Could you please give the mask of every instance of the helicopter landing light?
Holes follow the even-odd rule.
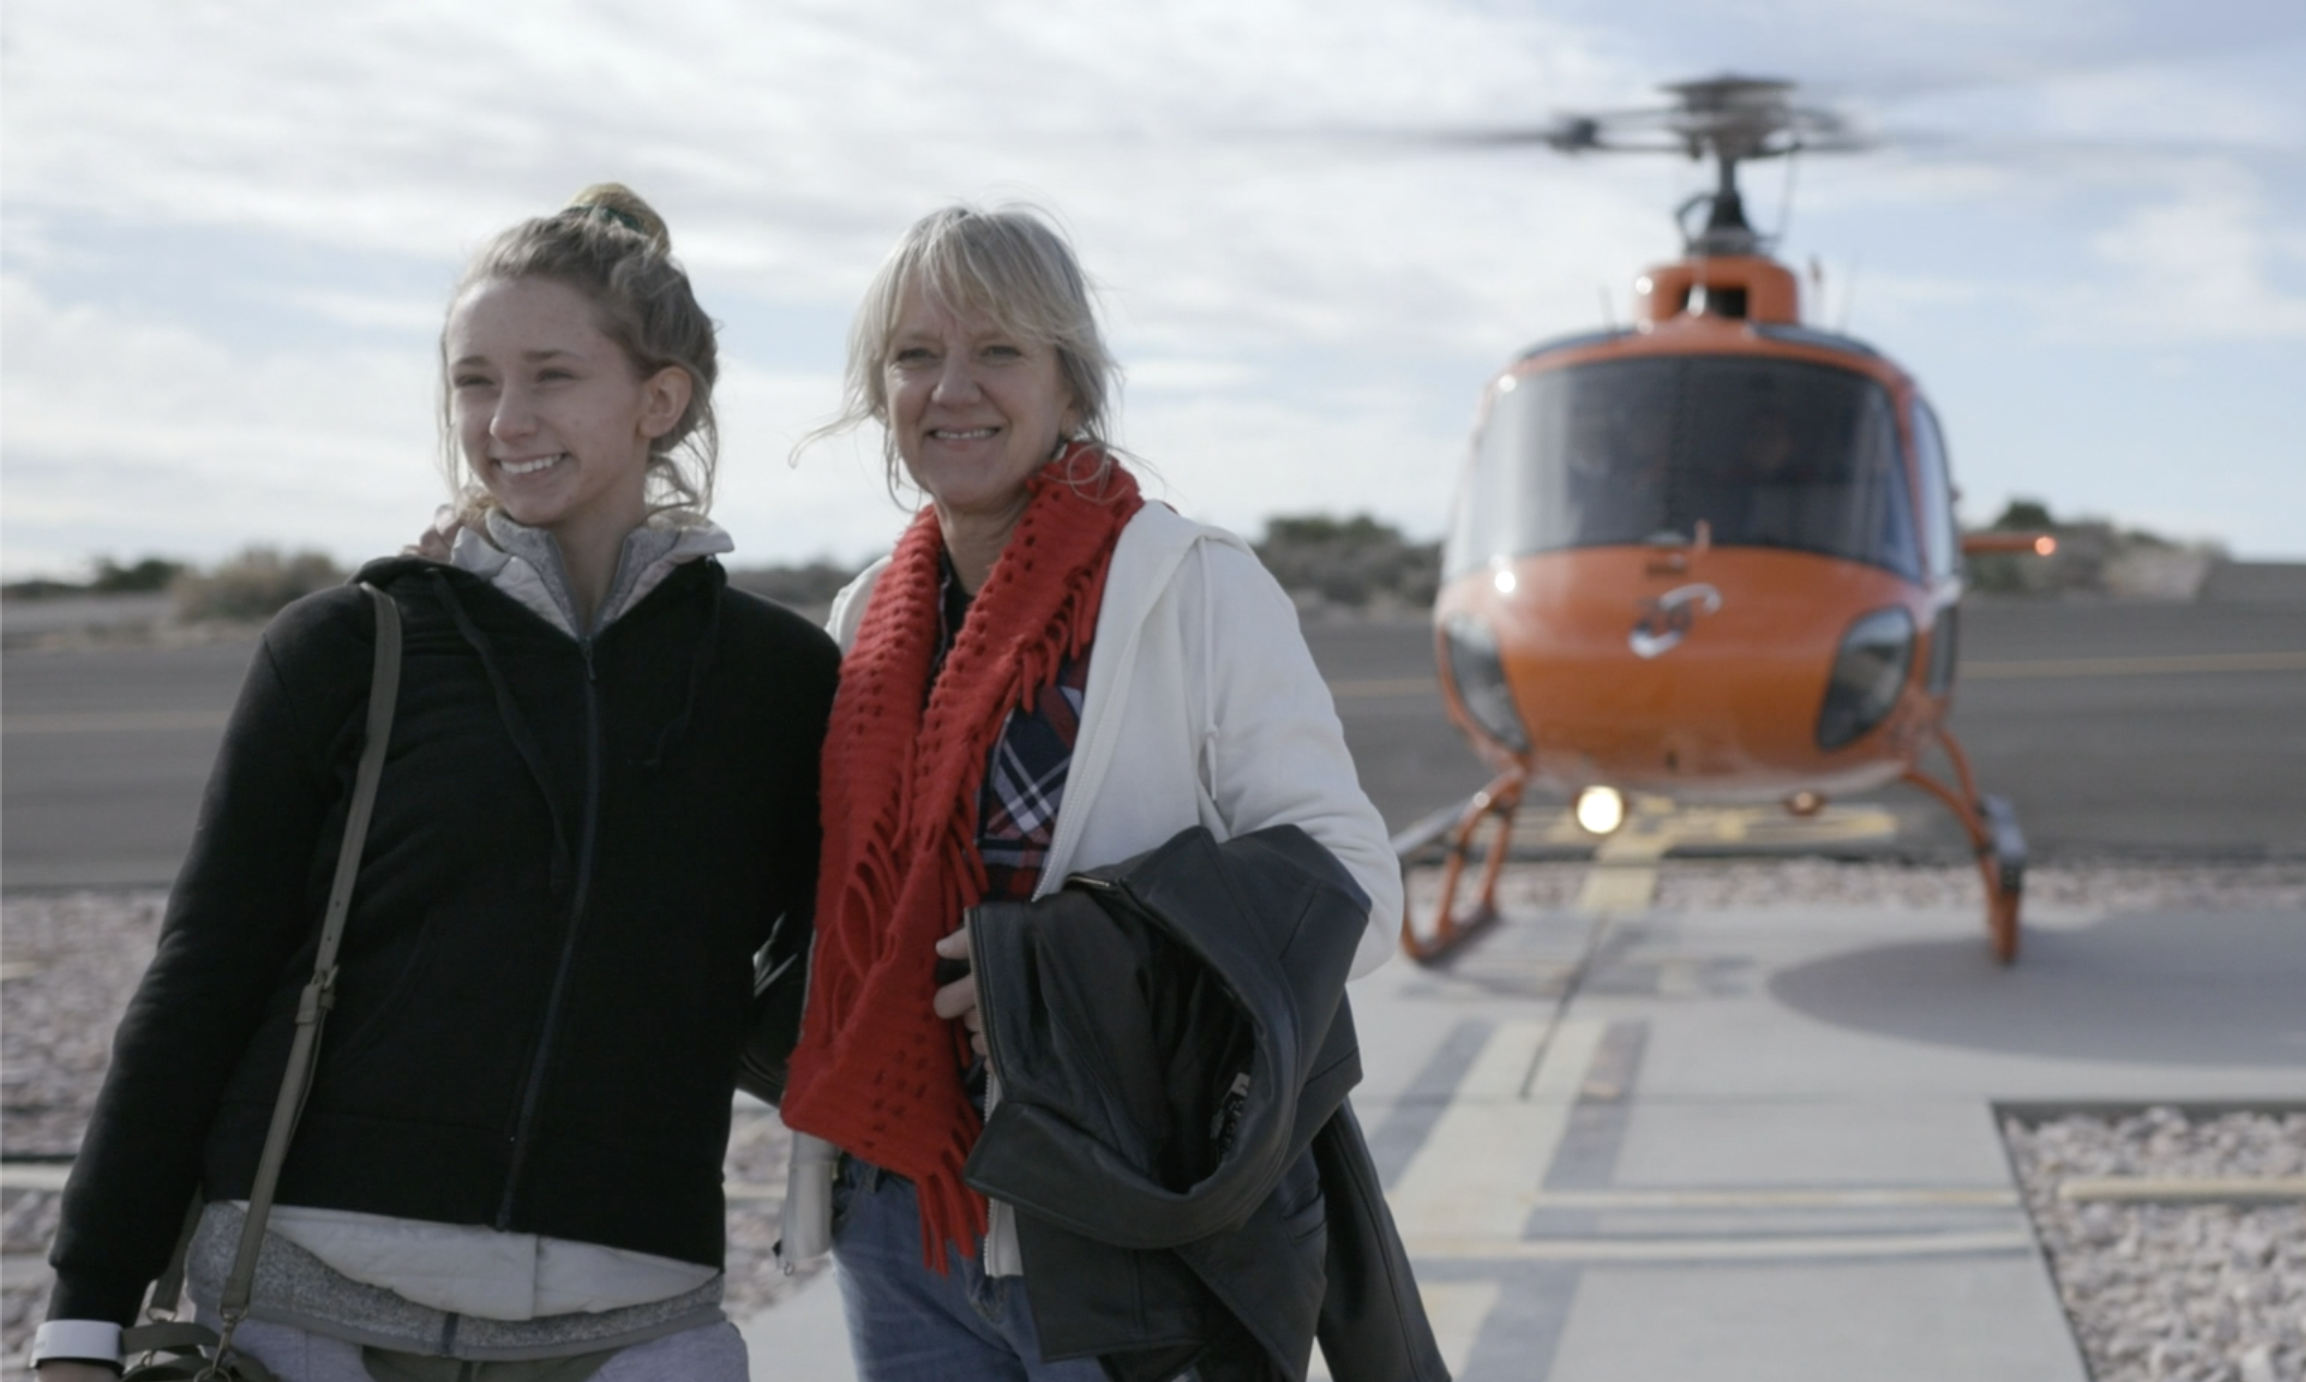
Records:
[[[1603,836],[1612,834],[1623,825],[1626,817],[1626,804],[1623,795],[1616,789],[1605,786],[1592,786],[1583,790],[1575,800],[1574,813],[1580,827],[1592,835]]]
[[[1510,569],[1500,569],[1494,575],[1493,584],[1498,593],[1508,595],[1512,594],[1518,585],[1515,573]]]

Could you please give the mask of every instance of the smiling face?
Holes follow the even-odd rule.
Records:
[[[945,308],[913,285],[904,293],[884,364],[888,425],[908,473],[929,495],[949,526],[953,520],[1013,519],[1026,503],[1026,481],[1054,455],[1060,439],[1075,423],[1073,396],[1063,381],[1055,347],[1022,338],[989,321]]]
[[[692,391],[687,371],[672,366],[643,378],[624,350],[597,328],[591,304],[581,293],[556,281],[525,278],[483,280],[464,293],[451,312],[444,340],[452,424],[466,465],[513,520],[553,532],[569,556],[617,544],[644,521],[650,443],[676,425]]]

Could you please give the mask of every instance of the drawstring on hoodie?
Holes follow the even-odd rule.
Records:
[[[658,769],[691,723],[700,700],[705,679],[715,660],[721,616],[719,592],[708,584],[706,591],[706,622],[693,655],[682,709],[661,731],[651,752],[641,765],[647,769]]]
[[[519,712],[508,682],[500,672],[492,645],[468,615],[445,572],[435,569],[430,574],[457,629],[478,657],[489,680],[506,731],[546,800],[554,837],[550,882],[555,895],[565,893],[571,881],[574,862],[553,783],[545,769],[543,755],[524,717]]]

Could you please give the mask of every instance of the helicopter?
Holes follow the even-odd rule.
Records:
[[[1965,552],[2054,550],[2047,533],[1959,534],[1942,425],[1912,376],[1869,344],[1804,322],[1799,280],[1748,222],[1736,179],[1741,165],[1805,151],[1849,151],[1868,145],[1834,112],[1794,105],[1788,81],[1729,76],[1666,85],[1669,107],[1566,118],[1541,130],[1484,136],[1484,143],[1538,142],[1564,153],[1665,152],[1715,161],[1715,184],[1676,209],[1684,254],[1637,277],[1633,324],[1552,339],[1521,352],[1486,383],[1457,491],[1434,612],[1435,651],[1447,711],[1495,777],[1447,821],[1440,898],[1429,926],[1404,916],[1403,947],[1430,963],[1496,918],[1495,892],[1517,812],[1533,788],[1570,798],[1578,824],[1598,838],[1618,828],[1632,793],[1711,803],[1781,802],[1794,815],[1815,815],[1829,799],[1904,781],[1939,801],[1962,826],[1979,860],[1991,952],[2006,965],[2017,956],[2027,845],[2007,799],[1983,794],[1949,725]],[[1469,912],[1456,910],[1476,837],[1493,828]],[[1923,763],[1933,749],[1951,766],[1950,780]]]

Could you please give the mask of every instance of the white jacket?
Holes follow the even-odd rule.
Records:
[[[1240,538],[1149,502],[1132,518],[1115,546],[1091,651],[1082,721],[1037,895],[1055,891],[1072,872],[1126,860],[1199,823],[1221,840],[1274,825],[1296,824],[1340,860],[1370,899],[1369,925],[1352,970],[1355,978],[1376,968],[1397,947],[1402,908],[1401,874],[1382,819],[1361,790],[1333,702],[1304,642],[1291,601]],[[796,1134],[781,1256],[789,1267],[830,1247],[830,1177],[839,1151],[817,1138]],[[827,627],[845,651],[852,644],[885,559],[868,568],[835,599]],[[1008,1206],[995,1201],[985,1269],[996,1276],[1019,1272]]]

